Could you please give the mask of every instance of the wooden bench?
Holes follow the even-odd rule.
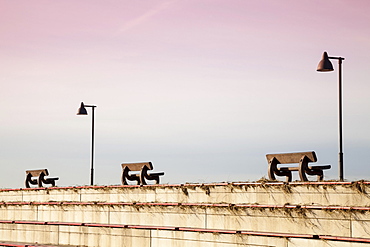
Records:
[[[43,187],[43,184],[51,184],[52,187],[56,186],[55,185],[55,181],[59,179],[58,177],[50,178],[46,178],[44,177],[49,175],[49,173],[47,169],[40,169],[38,170],[27,170],[26,173],[26,177],[25,184],[26,188],[30,188],[30,184],[34,185],[38,185],[38,187]]]
[[[153,170],[153,166],[151,162],[142,162],[140,163],[123,163],[121,164],[122,168],[122,174],[121,181],[123,185],[127,185],[129,180],[130,181],[136,181],[138,185],[139,184],[145,185],[147,184],[146,180],[155,180],[155,184],[159,184],[160,176],[164,175],[164,172],[154,172],[148,173],[149,170]],[[134,172],[140,172],[138,173],[132,173]]]
[[[286,182],[292,182],[292,171],[298,171],[301,181],[308,181],[307,175],[317,175],[317,181],[322,181],[324,176],[323,170],[331,168],[331,165],[308,165],[308,163],[316,162],[317,158],[315,152],[311,151],[312,152],[283,153],[275,154],[267,154],[266,157],[269,164],[268,171],[268,175],[270,180],[276,180],[276,176],[286,176]],[[298,163],[298,166],[278,166],[278,164],[292,164],[294,163]]]

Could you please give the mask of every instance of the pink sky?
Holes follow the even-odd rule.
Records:
[[[98,105],[96,119],[96,181],[100,184],[120,183],[116,176],[122,162],[152,160],[155,168],[167,172],[163,182],[256,180],[267,175],[266,153],[277,152],[315,150],[321,163],[330,163],[334,168],[326,173],[330,179],[337,179],[337,73],[317,73],[315,70],[323,51],[327,50],[330,56],[344,56],[344,130],[345,176],[349,179],[368,179],[370,174],[362,172],[363,161],[369,159],[370,132],[366,130],[370,124],[369,104],[370,22],[368,1],[331,0],[327,1],[274,1],[178,0],[134,1],[86,1],[10,1],[0,0],[0,66],[1,126],[0,130],[1,148],[0,165],[16,178],[0,181],[1,187],[21,187],[25,169],[48,167],[52,174],[61,176],[59,185],[88,184],[90,159],[90,117],[75,116],[80,101]],[[82,182],[76,177],[67,177],[66,170],[75,169],[86,176]]]

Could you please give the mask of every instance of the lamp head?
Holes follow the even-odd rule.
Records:
[[[322,58],[322,59],[319,63],[317,69],[317,71],[321,72],[325,72],[334,71],[333,66],[329,59],[327,52],[324,52]]]
[[[88,115],[87,112],[86,108],[85,107],[83,102],[81,102],[81,105],[79,109],[78,110],[77,116],[78,115]]]

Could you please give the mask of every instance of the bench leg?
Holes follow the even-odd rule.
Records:
[[[32,179],[32,175],[30,174],[31,173],[27,174],[25,182],[25,187],[27,188],[31,188],[31,186],[29,185],[33,184],[31,185],[36,185],[38,184],[38,180],[36,179]]]
[[[286,182],[291,182],[292,180],[292,172],[290,171],[281,171],[277,169],[277,166],[278,162],[276,158],[274,158],[269,161],[268,173],[269,179],[270,180],[276,180],[276,179],[275,175],[280,176],[285,176],[286,178]]]
[[[146,174],[149,176],[144,176],[146,177],[141,180],[143,181],[142,184],[145,185],[147,184],[146,180],[154,180],[155,182],[155,184],[159,184],[160,182],[160,177],[158,175],[154,175]]]
[[[317,175],[317,181],[322,181],[323,179],[324,174],[322,169],[309,169],[308,166],[309,159],[305,156],[301,158],[299,166],[299,175],[301,179],[301,181],[309,181],[306,175]]]
[[[121,181],[122,185],[129,185],[128,181],[136,181],[136,184],[139,185],[140,183],[140,178],[136,177],[133,177],[131,176],[132,179],[128,179],[128,177],[124,176],[122,176]]]
[[[43,183],[45,174],[43,172],[39,175],[38,180],[38,187],[41,187],[39,188],[43,187]]]
[[[122,185],[128,185],[128,181],[126,180],[135,181],[136,181],[138,186],[140,183],[140,178],[138,176],[134,175],[129,175],[129,171],[131,171],[126,167],[122,172],[121,181]]]
[[[150,175],[147,177],[145,177],[140,180],[142,181],[141,184],[146,185],[147,185],[146,179],[147,180],[154,180],[155,182],[155,184],[159,184],[160,182],[160,177],[156,175]]]
[[[55,187],[55,180],[50,180],[51,187]]]
[[[45,184],[49,184],[52,186],[50,187],[55,187],[56,182],[55,181],[60,179],[58,178],[45,178],[47,179],[42,178],[42,183]]]
[[[32,177],[30,173],[28,174],[27,175],[25,181],[25,186],[26,188],[30,188],[30,182]]]
[[[317,181],[323,181],[324,173],[322,169],[311,169],[307,168],[306,173],[309,175],[316,175],[317,177]]]
[[[147,185],[146,179],[147,180],[155,180],[155,184],[159,184],[160,179],[159,175],[149,174],[148,173],[149,170],[147,166],[144,166],[141,171],[140,176],[140,180],[142,185]]]
[[[143,166],[141,171],[140,174],[140,181],[142,185],[147,185],[146,179],[148,175],[147,173],[148,169],[147,166]]]
[[[308,181],[306,174],[306,172],[308,168],[308,161],[309,161],[307,157],[304,155],[301,159],[299,165],[299,174],[301,181]]]

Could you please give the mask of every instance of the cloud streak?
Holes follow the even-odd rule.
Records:
[[[170,7],[173,3],[177,2],[177,0],[171,0],[163,2],[162,3],[158,5],[141,15],[125,23],[118,31],[116,35],[119,35],[137,26],[141,25],[146,22],[151,18],[162,11]]]

